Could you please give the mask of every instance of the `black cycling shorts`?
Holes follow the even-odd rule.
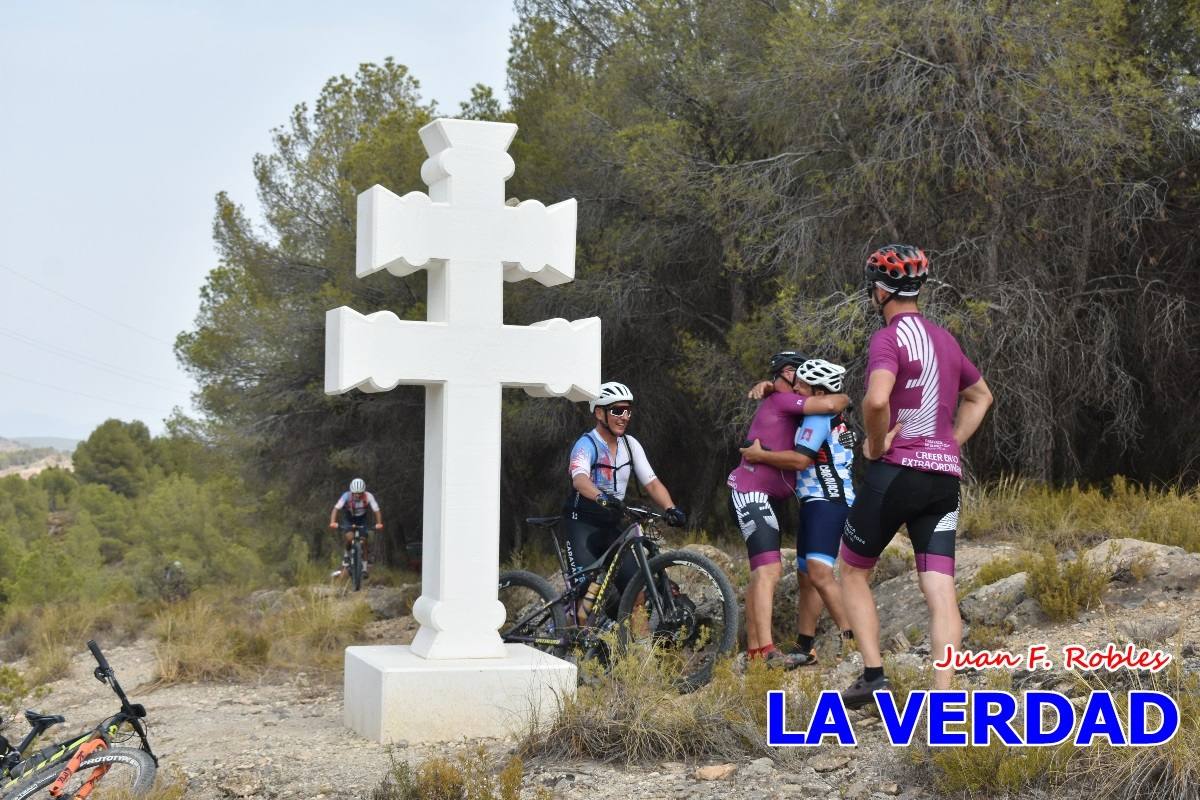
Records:
[[[960,506],[959,479],[950,475],[920,471],[881,462],[871,462],[843,530],[841,557],[850,566],[866,569],[872,568],[901,525],[906,525],[916,558],[917,572],[935,571],[954,576],[955,541]]]
[[[568,571],[574,576],[579,570],[590,567],[602,557],[608,548],[619,539],[623,531],[615,524],[613,515],[606,512],[595,514],[576,508],[564,508],[560,530]],[[618,596],[638,571],[637,562],[626,550],[622,555],[614,578]],[[586,582],[584,577],[576,577],[573,583]]]
[[[732,491],[729,506],[734,523],[740,530],[746,542],[751,571],[765,565],[781,563],[781,536],[777,500],[762,492],[744,492]]]

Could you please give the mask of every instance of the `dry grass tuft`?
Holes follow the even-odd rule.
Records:
[[[717,664],[712,682],[697,691],[681,696],[673,680],[674,672],[646,649],[635,648],[616,661],[610,674],[598,677],[592,685],[581,686],[575,698],[563,701],[557,721],[545,726],[531,725],[520,746],[522,754],[557,759],[588,758],[606,762],[641,763],[707,758],[734,758],[750,755],[784,758],[792,755],[766,745],[766,692],[783,689],[788,695],[789,716],[801,718],[811,712],[821,688],[818,674],[804,672],[786,673],[769,669],[760,662],[751,663],[743,675],[729,658]]]
[[[193,597],[184,602],[167,607],[159,613],[155,627],[160,641],[156,648],[159,681],[164,683],[240,679],[274,669],[314,669],[320,671],[335,671],[341,667],[344,647],[360,638],[371,613],[365,602],[344,600],[330,594],[306,590],[290,592],[278,608],[267,611],[247,611],[245,607],[232,601]]]
[[[511,759],[497,772],[485,748],[480,746],[475,751],[461,754],[453,761],[440,757],[431,758],[414,767],[406,762],[393,759],[389,771],[372,792],[370,800],[520,800],[523,774],[523,762],[518,756]],[[531,795],[536,800],[548,800],[552,796],[543,786]]]

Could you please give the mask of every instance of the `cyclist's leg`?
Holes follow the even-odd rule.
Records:
[[[734,520],[746,542],[751,573],[745,601],[748,652],[754,657],[773,644],[771,626],[774,592],[783,571],[780,550],[780,528],[776,512],[769,497],[764,492],[732,492],[729,506]]]
[[[914,547],[919,585],[925,597],[931,616],[930,632],[931,652],[935,660],[940,659],[948,646],[961,649],[962,627],[955,586],[955,543],[960,501],[958,479],[952,476],[932,473],[920,473],[922,482],[926,484],[929,502],[919,516],[908,520],[908,531]],[[934,677],[934,689],[949,689],[953,670],[936,670]]]
[[[842,595],[848,617],[866,669],[882,669],[882,661],[879,640],[879,623],[873,596],[869,583],[870,574],[880,555],[903,523],[907,503],[895,490],[898,477],[905,471],[897,466],[880,462],[870,462],[862,486],[850,511],[843,530],[840,551],[842,562]]]
[[[606,538],[604,534],[605,524],[584,513],[574,511],[563,516],[564,552],[571,574],[575,576],[572,585],[577,586],[588,578],[577,574],[579,570],[595,562],[604,552]],[[592,603],[585,598],[580,601],[576,619],[582,624],[592,609]]]
[[[809,500],[801,505],[801,529],[804,533],[803,549],[798,541],[797,555],[798,567],[803,564],[803,570],[840,631],[849,630],[849,621],[845,610],[841,587],[834,575],[834,568],[849,507],[842,503],[819,500]]]

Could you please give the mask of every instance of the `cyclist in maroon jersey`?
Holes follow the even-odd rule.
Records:
[[[744,458],[726,479],[731,492],[729,508],[734,521],[746,541],[751,573],[745,604],[748,658],[766,658],[768,665],[791,668],[801,665],[801,659],[786,655],[773,644],[772,621],[774,591],[782,575],[781,540],[777,506],[794,496],[796,475],[794,470],[752,463]],[[808,398],[796,392],[796,370],[807,358],[794,351],[782,351],[771,357],[769,367],[773,380],[768,386],[756,386],[757,391],[770,390],[758,407],[746,437],[745,446],[757,441],[764,450],[792,450],[796,429],[805,413],[838,413],[848,406],[849,398],[841,393]]]
[[[906,525],[915,552],[918,581],[931,613],[931,649],[939,658],[947,646],[961,647],[961,626],[954,580],[954,549],[959,511],[960,448],[979,427],[993,399],[977,368],[967,359],[953,335],[920,315],[916,299],[928,275],[928,259],[918,247],[889,244],[869,256],[866,267],[867,292],[871,303],[883,315],[886,325],[872,336],[869,347],[866,394],[863,405],[866,433],[863,454],[869,465],[844,529],[841,546],[843,599],[863,658],[864,674],[841,695],[848,708],[870,703],[874,691],[890,688],[883,671],[879,642],[879,622],[869,582],[870,571],[901,525]],[[935,689],[949,689],[953,671],[935,671]]]

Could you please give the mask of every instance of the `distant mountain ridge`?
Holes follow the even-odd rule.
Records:
[[[81,440],[63,437],[31,436],[8,439],[0,436],[0,452],[7,452],[21,450],[41,448],[52,448],[57,451],[69,454],[73,452]]]

